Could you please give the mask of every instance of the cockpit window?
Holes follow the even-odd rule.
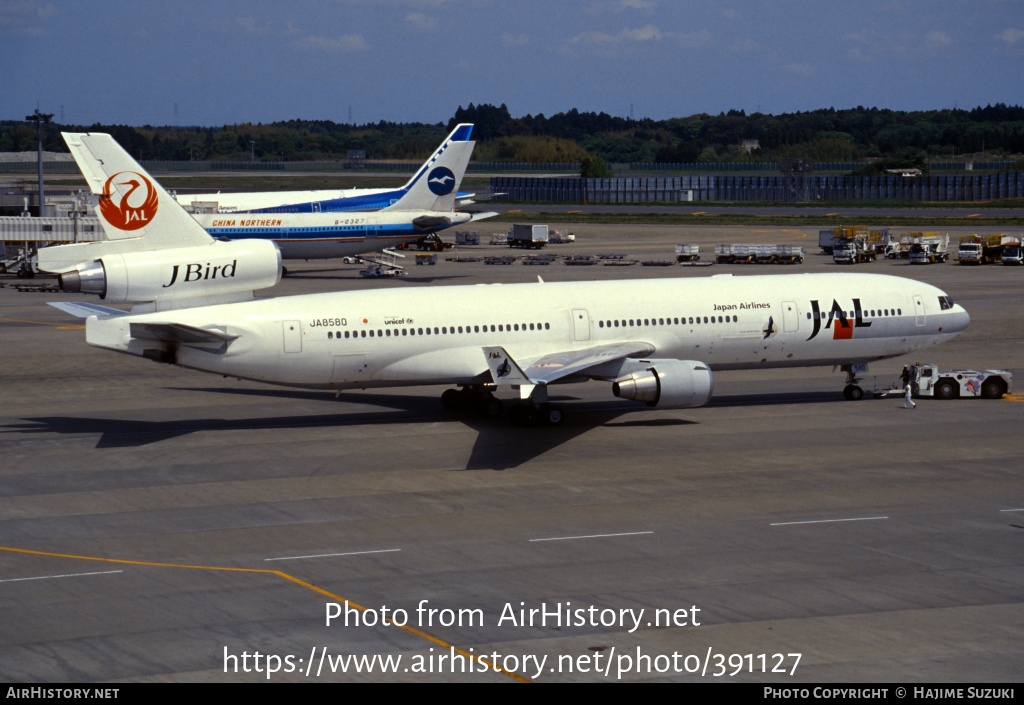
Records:
[[[954,304],[950,296],[940,296],[938,298],[940,306],[940,310],[948,310],[952,308]]]

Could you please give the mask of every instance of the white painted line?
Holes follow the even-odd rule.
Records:
[[[649,534],[653,534],[653,531],[642,531],[638,532],[633,532],[609,534],[574,536],[559,537],[547,538],[531,539],[530,542],[539,542],[550,541],[583,539],[609,537],[627,536]]]
[[[790,525],[809,524],[830,523],[845,522],[879,520],[886,520],[890,518],[887,516],[881,516],[877,517],[871,517],[851,518],[841,519],[817,520],[773,523],[769,526],[779,526]]]
[[[289,560],[308,559],[330,557],[337,557],[361,555],[394,552],[400,552],[402,549],[385,549],[383,550],[377,550],[357,552],[326,554],[289,557],[271,558],[265,559],[265,562],[274,561]]]
[[[68,574],[45,576],[30,577],[14,579],[6,579],[0,580],[0,583],[14,582],[36,580],[62,578],[101,575],[120,573],[125,572],[122,570],[116,570],[114,571],[95,572],[76,574]]]
[[[1018,508],[1016,509],[1008,509],[1000,510],[1000,512],[1017,512],[1024,511],[1024,508]]]

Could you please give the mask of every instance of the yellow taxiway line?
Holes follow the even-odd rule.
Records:
[[[273,575],[289,581],[361,611],[368,612],[368,608],[359,605],[286,573],[277,570],[190,565],[107,558],[56,553],[0,546],[0,550],[10,552],[34,555],[120,564],[182,569],[253,573]],[[487,661],[479,655],[471,654],[440,639],[410,626],[398,624],[384,618],[382,623],[403,629],[407,632],[450,650],[520,682],[533,682],[523,676],[500,667]]]
[[[60,330],[66,330],[85,329],[84,325],[34,321],[17,319],[4,318],[0,317],[0,321],[4,321],[21,323],[53,326]]]

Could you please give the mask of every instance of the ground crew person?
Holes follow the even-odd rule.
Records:
[[[908,408],[908,403],[912,408],[916,409],[916,404],[912,398],[912,386],[909,380],[905,383],[904,388],[905,395],[904,402],[904,408]]]

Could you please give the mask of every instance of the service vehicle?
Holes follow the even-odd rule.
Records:
[[[819,246],[824,254],[833,254],[833,240],[834,236],[833,229],[824,229],[819,231]]]
[[[549,233],[547,225],[528,224],[513,224],[512,229],[509,234],[508,243],[510,247],[528,249],[539,249],[544,247],[549,241]]]
[[[865,237],[838,237],[834,240],[833,251],[833,261],[837,264],[853,264],[876,260],[876,252]]]
[[[700,261],[700,249],[698,244],[676,244],[675,248],[676,260],[678,262],[695,262]]]
[[[1017,237],[1011,240],[1008,240],[1003,243],[1000,260],[1003,265],[1019,265],[1024,264],[1024,248],[1022,248],[1021,238]]]
[[[913,395],[919,397],[933,397],[944,399],[975,397],[990,399],[998,399],[1011,391],[1012,381],[1012,373],[1005,370],[992,369],[982,370],[942,370],[937,365],[918,363],[907,368],[902,376],[891,387],[871,390],[876,399],[888,395],[902,395],[904,391],[904,377],[908,377],[912,387]]]
[[[785,264],[798,264],[803,262],[804,256],[803,247],[794,245],[779,245],[777,249],[775,262]]]
[[[942,235],[930,235],[916,236],[909,249],[911,264],[928,264],[945,262],[948,258],[948,234]]]
[[[955,260],[962,265],[975,265],[999,262],[1001,258],[1004,242],[1009,242],[1012,237],[999,234],[984,235],[978,234],[970,234],[960,236]]]

